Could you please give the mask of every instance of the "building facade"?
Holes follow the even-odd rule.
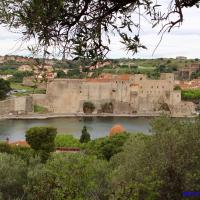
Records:
[[[55,79],[47,85],[47,93],[44,95],[36,95],[34,98],[34,104],[38,104],[47,108],[50,112],[57,113],[83,113],[83,106],[84,102],[91,102],[95,107],[94,113],[100,113],[102,105],[110,102],[113,106],[113,114],[152,114],[158,112],[166,111],[176,116],[186,116],[191,115],[194,111],[194,105],[189,102],[185,102],[181,101],[181,92],[174,90],[174,74],[170,73],[163,73],[159,80],[152,80],[147,78],[145,74],[125,75],[109,75],[101,76],[96,79]],[[186,109],[187,105],[188,103],[188,109]]]

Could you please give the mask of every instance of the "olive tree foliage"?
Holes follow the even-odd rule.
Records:
[[[45,47],[45,51],[47,51],[49,46],[53,46],[62,50],[63,56],[68,55],[72,55],[76,58],[84,58],[86,57],[95,60],[104,58],[109,51],[110,35],[112,33],[120,36],[122,42],[128,51],[137,52],[139,48],[146,48],[140,41],[140,23],[141,17],[147,18],[151,22],[153,27],[159,24],[163,24],[161,32],[169,31],[174,27],[181,24],[183,21],[183,9],[197,5],[198,6],[199,0],[168,0],[168,9],[163,12],[159,1],[143,0],[60,0],[0,0],[0,23],[7,26],[11,29],[21,29],[25,39],[37,38],[39,46]],[[133,15],[138,14],[137,20]]]
[[[45,199],[50,200],[50,199],[69,200],[75,199],[94,200],[107,200],[109,187],[108,176],[109,171],[107,166],[109,165],[104,161],[98,160],[94,157],[85,156],[84,154],[56,154],[50,158],[45,165],[39,165],[33,169],[28,172],[28,183],[25,187],[25,191],[29,200],[41,199]]]
[[[200,119],[186,120],[188,121],[164,118],[157,118],[152,125],[153,136],[137,135],[133,136],[125,146],[123,152],[115,155],[111,161],[114,168],[112,178],[112,188],[116,188],[112,193],[111,199],[127,199],[140,200],[144,199],[153,200],[179,200],[184,199],[181,192],[188,191],[199,191],[200,189],[200,141]]]
[[[23,186],[26,182],[27,176],[27,167],[24,161],[23,161],[16,156],[5,153],[0,153],[0,199],[4,200],[15,199],[19,198],[23,199],[24,194]]]

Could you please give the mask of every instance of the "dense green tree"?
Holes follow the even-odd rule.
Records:
[[[161,65],[156,66],[156,71],[158,71],[160,73],[172,73],[174,69],[173,67],[169,67],[165,65],[161,64]]]
[[[190,79],[192,80],[193,79],[198,79],[200,76],[200,70],[199,70],[195,72],[192,72]]]
[[[86,126],[84,126],[82,130],[82,133],[80,139],[80,143],[86,143],[90,141],[91,140],[90,135],[88,131]]]
[[[123,146],[128,139],[130,134],[126,133],[121,133],[123,134],[118,134],[111,137],[99,138],[91,141],[85,146],[85,150],[86,154],[93,155],[97,156],[99,159],[103,159],[110,160],[111,157],[116,154],[122,151],[123,150]]]
[[[26,77],[34,75],[33,74],[33,72],[25,71],[26,72],[16,71],[13,75],[13,76],[10,80],[14,82],[21,83],[23,82],[23,78]]]
[[[111,137],[107,137],[106,140],[105,140],[101,143],[100,150],[101,154],[102,154],[104,159],[109,160],[110,160],[111,157],[116,154],[122,151],[122,148],[127,139],[128,139],[129,135],[128,133],[120,133],[122,134],[117,134]]]
[[[132,138],[124,148],[124,151],[114,156],[112,160],[112,164],[115,168],[112,180],[113,188],[116,188],[112,195],[113,199],[119,199],[125,197],[128,199],[139,200],[144,199],[161,200],[179,200],[183,199],[182,194],[183,191],[200,191],[200,174],[199,170],[200,166],[200,151],[199,147],[200,143],[200,120],[180,120],[165,118],[157,118],[152,125],[153,136],[137,135],[132,137]]]
[[[67,78],[79,78],[81,74],[79,68],[75,69],[73,69],[69,70],[67,74]]]
[[[37,159],[24,159],[24,155],[32,157],[30,153],[21,153],[28,151],[28,148],[15,149],[11,148],[11,153],[15,154],[0,153],[0,199],[6,200],[15,199],[24,199],[33,200],[37,199],[56,200],[70,200],[74,199],[81,200],[138,200],[185,200],[181,192],[188,191],[200,191],[200,118],[190,119],[173,119],[165,117],[155,118],[152,124],[152,135],[138,134],[120,134],[110,137],[100,138],[89,142],[83,145],[85,149],[81,152],[73,154],[61,154],[55,153],[51,155],[47,162],[42,163]],[[37,152],[43,150],[49,152],[54,149],[51,147],[55,137],[56,130],[51,128],[41,127],[37,127],[28,130],[26,136],[33,148]],[[5,145],[0,150],[5,151]],[[110,160],[108,162],[102,159]],[[190,199],[196,199],[195,197]]]
[[[80,141],[78,141],[80,140],[76,138],[71,135],[60,135],[60,134],[56,136],[55,141],[55,146],[58,147],[80,147],[81,145]]]
[[[106,200],[108,195],[109,186],[108,177],[109,170],[108,165],[105,161],[98,160],[94,157],[85,156],[84,154],[56,154],[50,159],[49,159],[45,165],[39,165],[28,173],[28,184],[26,187],[26,191],[29,200],[42,199],[51,200],[49,199],[60,200],[70,200],[74,199],[87,200],[92,200],[97,199]]]
[[[0,153],[0,199],[3,200],[19,199],[23,199],[24,195],[23,185],[26,184],[27,179],[26,174],[27,176],[27,168],[24,162],[14,155],[12,155],[5,153]]]
[[[58,70],[57,73],[57,78],[66,78],[67,77],[66,73],[62,70]]]
[[[10,82],[2,79],[0,79],[0,100],[2,100],[6,98],[7,93],[11,90],[10,86]]]
[[[55,143],[54,141],[57,133],[57,129],[52,127],[32,127],[34,128],[30,128],[26,133],[26,140],[31,147],[33,149],[34,149],[37,154],[41,156],[42,161],[46,161],[48,159],[50,152],[53,152],[55,148]]]
[[[118,199],[122,200],[124,199],[141,200],[145,199],[150,200],[156,200],[158,196],[158,192],[155,190],[158,188],[160,181],[156,176],[157,176],[156,172],[151,172],[151,163],[148,163],[148,160],[151,161],[151,157],[149,157],[148,149],[146,148],[146,144],[150,137],[143,134],[137,134],[130,137],[127,143],[119,154],[114,155],[111,160],[111,164],[114,170],[113,171],[111,183],[113,189],[111,192],[111,200]]]

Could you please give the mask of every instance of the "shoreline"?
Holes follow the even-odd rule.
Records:
[[[163,115],[163,113],[150,113],[130,114],[112,114],[108,113],[100,114],[93,114],[75,113],[53,113],[51,114],[35,114],[17,115],[0,115],[0,120],[13,119],[34,119],[49,119],[54,118],[79,117],[128,117],[132,118],[143,117],[158,117]],[[175,116],[175,118],[192,118],[198,116],[196,115],[192,116]]]

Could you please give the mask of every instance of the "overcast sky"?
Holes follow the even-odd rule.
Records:
[[[196,8],[190,8],[184,10],[184,20],[183,24],[180,28],[174,29],[170,34],[166,33],[161,43],[156,51],[154,55],[152,55],[155,48],[159,41],[161,36],[157,34],[159,29],[152,29],[150,24],[142,20],[141,42],[149,49],[146,50],[142,50],[137,54],[133,56],[125,51],[124,47],[119,43],[119,38],[112,36],[111,45],[111,51],[108,56],[111,58],[131,58],[135,57],[144,58],[151,58],[168,57],[185,56],[189,58],[200,58],[200,10]],[[22,35],[18,34],[9,32],[6,28],[0,26],[0,55],[10,54],[31,56],[30,54],[26,49],[26,44],[21,45],[20,39]]]

